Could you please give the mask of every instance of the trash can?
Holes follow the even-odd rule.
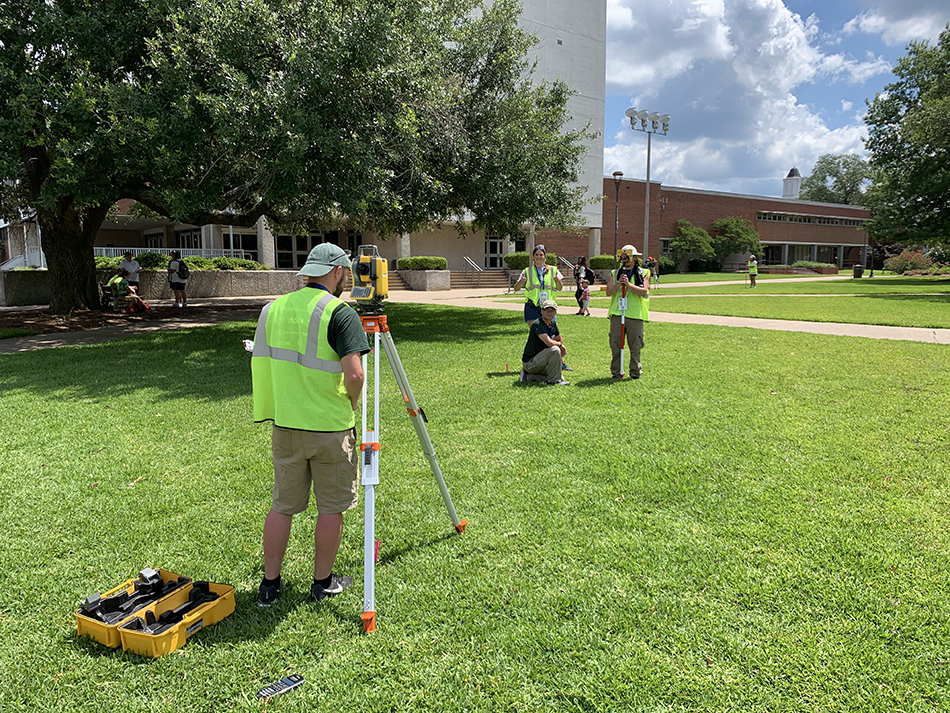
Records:
[[[857,279],[858,278],[862,278],[864,269],[862,265],[856,263],[853,267],[853,278]]]

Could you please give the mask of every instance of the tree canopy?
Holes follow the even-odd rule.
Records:
[[[718,263],[722,266],[731,254],[761,254],[761,247],[758,233],[751,222],[739,215],[717,219],[712,226],[716,232],[711,237],[711,245]]]
[[[356,227],[388,234],[410,231],[428,223],[454,220],[503,235],[515,234],[524,223],[569,227],[586,198],[576,182],[587,131],[566,131],[569,90],[562,82],[534,82],[526,53],[536,40],[517,26],[519,8],[515,0],[347,0],[24,0],[0,4],[0,215],[12,220],[34,211],[42,229],[56,312],[97,303],[91,245],[112,204],[126,197],[171,220],[198,225],[216,223],[251,226],[263,215],[274,224],[305,226],[345,220]]]
[[[852,205],[864,205],[865,197],[865,189],[870,176],[870,169],[865,160],[854,154],[824,154],[818,158],[811,174],[803,179],[799,199],[804,200]]]
[[[905,244],[950,242],[950,23],[934,46],[926,41],[910,43],[907,47],[908,54],[899,60],[893,71],[897,78],[870,102],[865,120],[869,133],[866,141],[872,172],[872,185],[868,193],[868,204],[874,213],[866,228],[878,240],[899,240]]]
[[[715,258],[715,252],[712,245],[712,240],[705,229],[693,225],[690,221],[683,219],[678,219],[676,235],[671,239],[669,247],[673,259],[678,266],[684,259],[690,256],[695,256],[703,258]]]

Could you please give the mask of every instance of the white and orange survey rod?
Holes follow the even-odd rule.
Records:
[[[623,354],[625,342],[625,315],[627,307],[626,290],[626,282],[621,282],[622,295],[619,301],[619,305],[621,312],[621,378],[625,377],[624,364],[624,358]]]

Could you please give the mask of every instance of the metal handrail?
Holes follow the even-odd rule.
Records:
[[[485,270],[480,267],[468,256],[463,256],[465,261],[471,268],[471,270],[466,270],[466,272],[481,272]]]
[[[464,271],[467,272],[472,273],[476,280],[476,287],[480,288],[481,273],[485,270],[479,266],[468,256],[464,256],[463,258],[470,269]]]

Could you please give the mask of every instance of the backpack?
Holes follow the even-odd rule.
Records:
[[[183,259],[178,259],[179,266],[176,272],[177,275],[182,282],[188,279],[190,274],[190,271],[187,265]]]

